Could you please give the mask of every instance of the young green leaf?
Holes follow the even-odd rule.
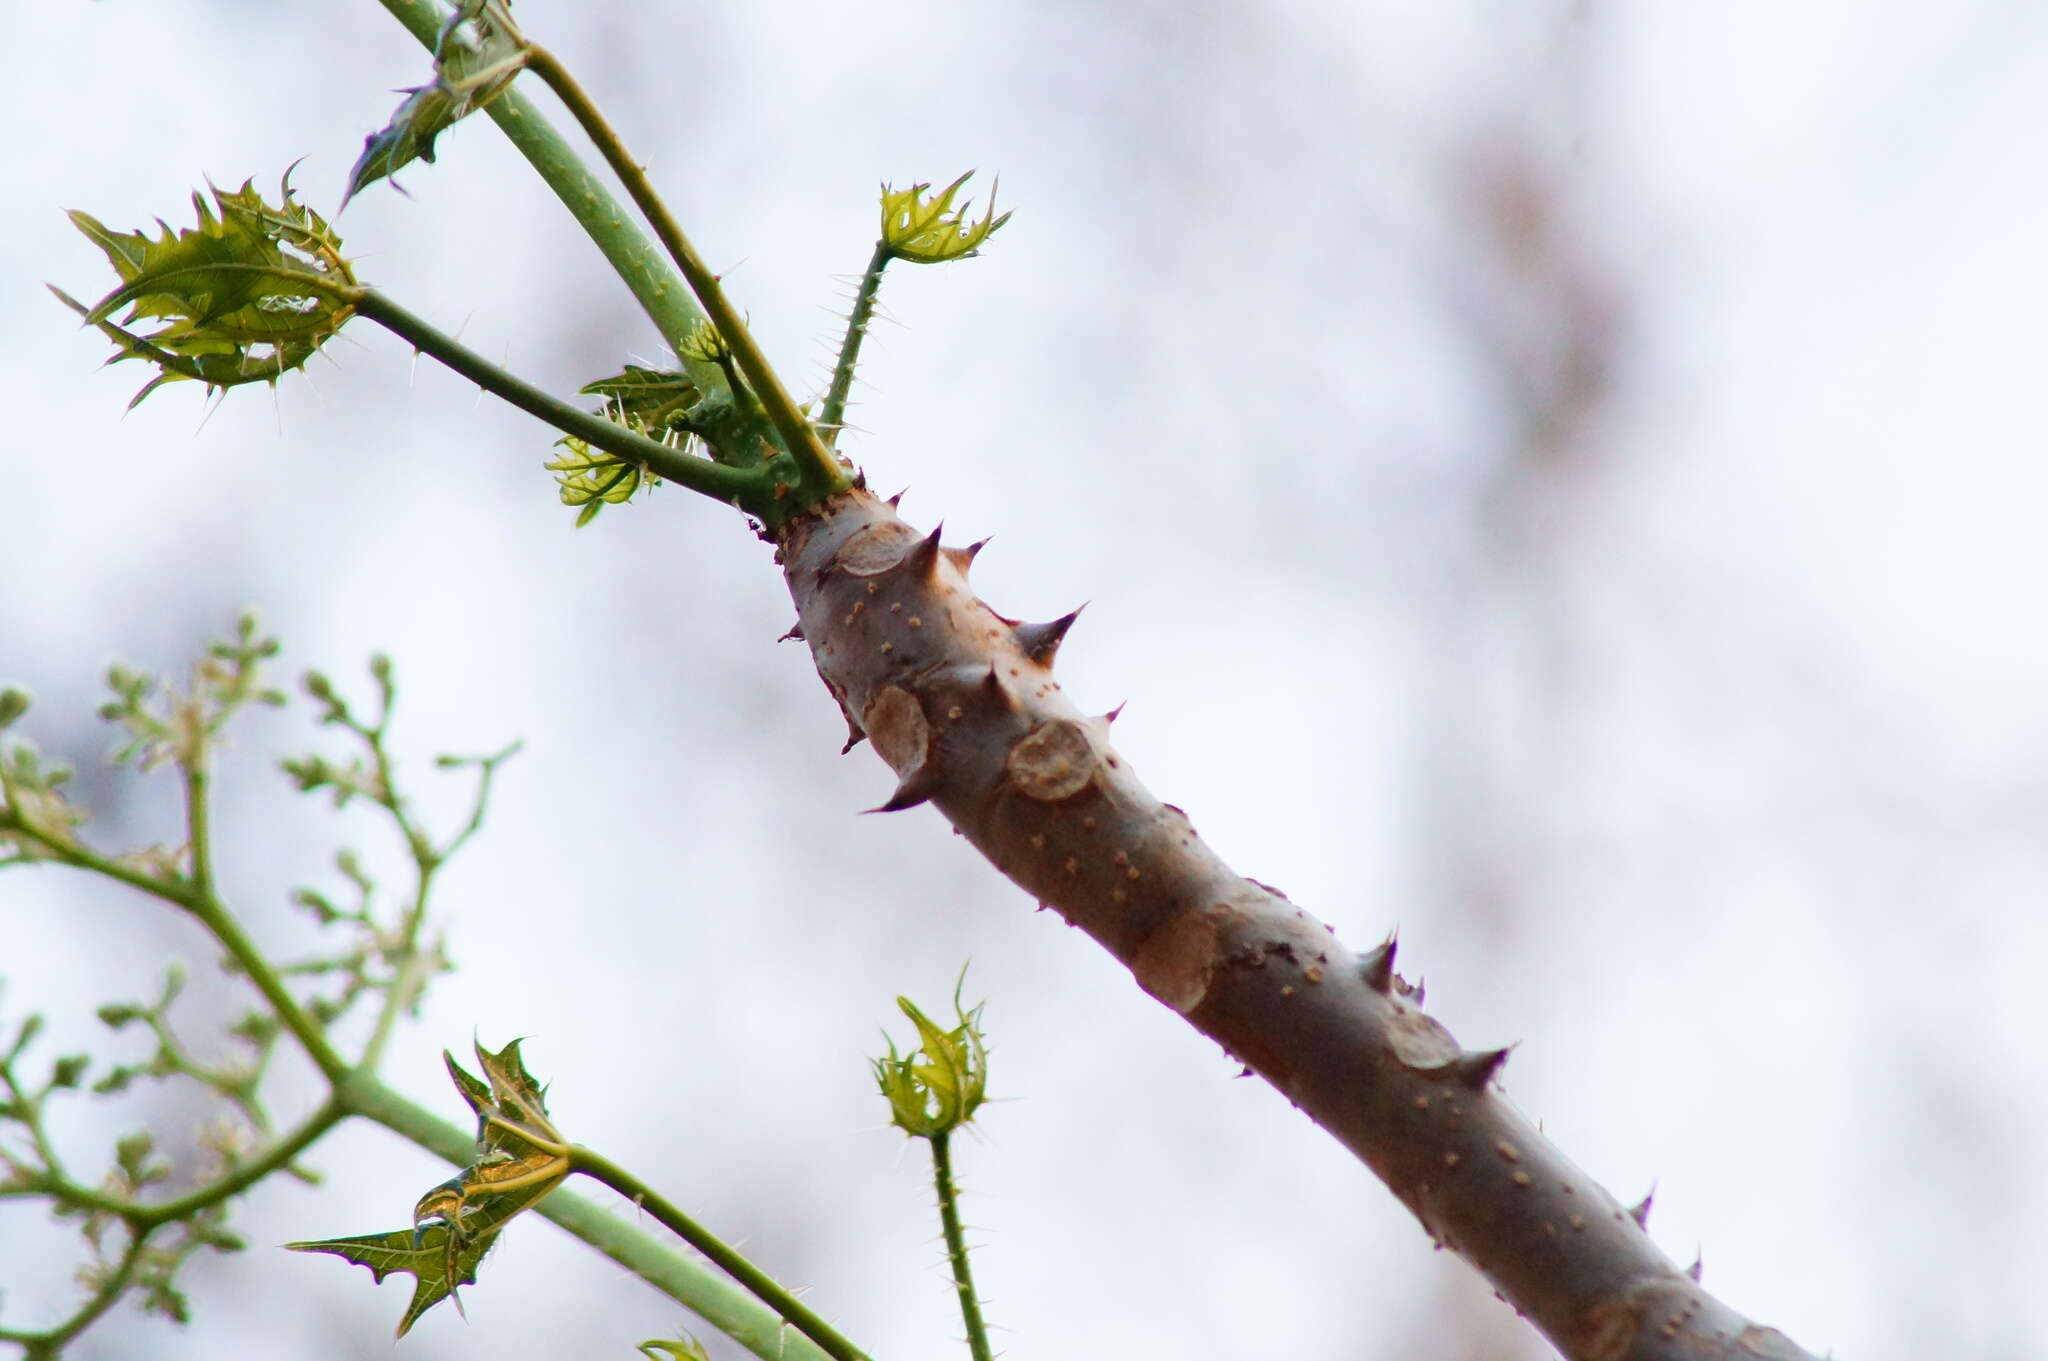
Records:
[[[688,412],[702,400],[704,393],[682,373],[629,365],[622,373],[587,384],[579,392],[606,398],[605,417],[658,439],[671,431],[690,431]]]
[[[445,1224],[429,1226],[422,1230],[399,1229],[385,1233],[284,1244],[291,1251],[331,1254],[369,1269],[378,1284],[395,1272],[414,1276],[415,1290],[397,1327],[397,1336],[403,1336],[430,1307],[455,1295],[461,1285],[475,1283],[477,1266],[496,1240],[496,1232],[478,1233],[472,1220],[470,1235],[464,1242]]]
[[[210,390],[259,381],[273,383],[284,373],[300,367],[353,315],[354,274],[340,252],[340,238],[318,214],[296,202],[287,172],[277,205],[267,204],[249,181],[234,192],[211,188],[212,204],[195,192],[196,228],[174,230],[160,221],[161,235],[115,232],[82,210],[69,213],[74,226],[101,248],[123,283],[89,309],[53,286],[54,295],[115,342],[118,351],[109,362],[139,357],[155,365],[160,373],[131,400],[131,407],[164,383],[198,379]],[[128,328],[145,318],[169,323],[145,336]],[[124,307],[129,313],[117,324],[111,316]]]
[[[898,1006],[917,1028],[920,1044],[900,1056],[891,1040],[888,1056],[872,1061],[879,1088],[892,1107],[892,1123],[917,1138],[943,1136],[970,1120],[985,1099],[987,1055],[979,1024],[980,1006],[967,1011],[954,999],[959,1024],[950,1030],[941,1028],[905,997],[898,997]]]
[[[444,1063],[458,1090],[479,1118],[479,1148],[487,1153],[523,1157],[538,1146],[558,1154],[563,1140],[546,1114],[543,1088],[525,1068],[520,1053],[521,1040],[513,1040],[495,1054],[477,1045],[473,1049],[484,1074],[483,1082],[470,1075],[444,1051]]]
[[[974,172],[970,171],[959,177],[939,193],[927,197],[928,183],[917,184],[898,192],[885,184],[882,189],[881,242],[891,256],[920,264],[941,263],[973,256],[981,245],[1010,219],[1010,213],[995,217],[993,191],[987,211],[979,221],[968,220],[965,215],[972,203],[963,203],[956,211],[952,200]]]
[[[575,436],[565,436],[556,443],[564,452],[543,466],[556,474],[561,502],[580,509],[575,526],[581,528],[595,518],[606,504],[621,504],[629,500],[644,486],[655,486],[660,480],[640,466],[593,447]]]
[[[443,27],[436,49],[434,81],[406,91],[407,97],[384,128],[366,138],[364,148],[352,169],[341,206],[364,188],[391,175],[415,159],[434,162],[436,138],[449,126],[495,100],[526,64],[527,45],[509,16],[509,0],[463,0]]]
[[[541,1200],[570,1174],[571,1166],[562,1139],[546,1115],[543,1089],[523,1065],[517,1040],[495,1054],[477,1045],[475,1052],[485,1076],[477,1079],[444,1053],[451,1080],[479,1119],[478,1160],[421,1197],[414,1208],[412,1229],[285,1245],[293,1250],[332,1254],[368,1268],[378,1283],[395,1271],[415,1276],[415,1293],[397,1329],[401,1337],[426,1310],[445,1298],[455,1297],[460,1285],[475,1283],[477,1266],[509,1220]]]

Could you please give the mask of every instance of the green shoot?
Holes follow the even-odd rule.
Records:
[[[919,183],[899,192],[884,183],[881,194],[881,232],[857,290],[819,421],[826,442],[835,444],[842,427],[860,352],[870,326],[883,272],[893,259],[928,265],[969,258],[979,253],[979,247],[1011,218],[1009,212],[995,217],[992,192],[990,205],[979,222],[967,219],[968,202],[955,209],[952,200],[974,172],[970,171],[957,178],[940,193],[928,196],[929,183]]]
[[[991,1361],[992,1353],[972,1275],[968,1249],[958,1207],[958,1189],[951,1162],[951,1134],[971,1120],[986,1097],[987,1054],[980,1026],[981,1005],[969,1010],[962,1007],[956,990],[954,1004],[958,1025],[946,1030],[928,1018],[908,998],[898,997],[898,1006],[917,1028],[919,1045],[900,1055],[891,1040],[887,1057],[872,1061],[879,1088],[891,1107],[892,1123],[912,1137],[926,1139],[932,1150],[935,1190],[951,1269],[973,1361]]]

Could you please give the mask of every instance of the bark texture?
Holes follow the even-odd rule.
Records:
[[[1548,1142],[1493,1084],[1507,1051],[1466,1051],[1421,1008],[1422,996],[1395,973],[1393,941],[1359,954],[1280,893],[1236,874],[1201,842],[1183,811],[1152,796],[1108,741],[1112,715],[1084,716],[1062,694],[1051,667],[1073,615],[1042,624],[1017,623],[990,610],[967,584],[975,548],[947,548],[901,521],[891,503],[855,489],[787,525],[777,551],[819,672],[848,717],[851,746],[865,735],[899,779],[886,811],[931,802],[999,870],[1115,954],[1145,990],[1250,1066],[1370,1166],[1440,1245],[1466,1257],[1504,1298],[1574,1361],[1669,1361],[1674,1358],[1810,1357],[1781,1333],[1754,1324],[1707,1293],[1654,1246],[1639,1220]]]

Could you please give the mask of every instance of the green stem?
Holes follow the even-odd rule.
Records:
[[[659,248],[640,231],[625,208],[581,160],[533,103],[514,88],[499,95],[484,109],[595,244],[664,338],[674,345],[704,317],[682,281],[668,265]],[[430,52],[435,49],[446,14],[433,0],[379,0],[382,5]],[[716,367],[700,361],[685,361],[685,368],[703,392],[713,392],[719,383]]]
[[[763,520],[779,519],[771,488],[762,473],[728,467],[669,447],[611,421],[569,405],[485,359],[372,289],[348,290],[346,295],[359,314],[395,333],[425,353],[514,406],[568,434],[708,497],[737,506]]]
[[[371,752],[381,804],[390,814],[414,864],[414,889],[396,945],[386,953],[397,957],[400,965],[380,1008],[371,1035],[360,1056],[359,1065],[373,1070],[379,1063],[400,1015],[414,1002],[425,982],[424,965],[417,948],[417,937],[427,915],[430,893],[438,870],[449,854],[434,847],[424,830],[415,823],[397,789],[393,764],[383,737],[390,718],[393,694],[388,669],[378,672],[384,698],[382,714],[374,728],[350,722]]]
[[[934,1165],[934,1179],[945,1240],[972,1357],[976,1361],[991,1361],[992,1354],[972,1277],[968,1251],[958,1211],[958,1194],[950,1160],[950,1131],[929,1135]]]
[[[717,276],[708,269],[652,187],[643,169],[627,152],[619,136],[561,63],[546,48],[528,45],[527,68],[547,83],[570,111],[622,183],[728,345],[789,452],[797,461],[806,491],[816,500],[849,487],[852,479],[801,412],[724,293]]]
[[[132,1232],[119,1261],[107,1270],[98,1287],[66,1321],[52,1329],[34,1332],[0,1328],[0,1341],[24,1346],[24,1361],[55,1361],[65,1347],[116,1304],[129,1288],[150,1230]]]
[[[119,1212],[137,1228],[148,1228],[180,1219],[236,1195],[286,1165],[346,1117],[348,1113],[338,1098],[332,1097],[298,1127],[256,1159],[235,1168],[231,1173],[178,1199],[151,1206],[134,1206]]]
[[[664,1199],[624,1169],[583,1146],[573,1146],[567,1151],[573,1170],[602,1182],[710,1259],[837,1361],[868,1361],[865,1354],[760,1269]]]
[[[835,444],[844,422],[844,415],[861,348],[868,330],[883,273],[894,254],[885,240],[878,240],[858,289],[827,394],[822,407],[819,425],[829,443]]]
[[[790,1331],[776,1312],[762,1306],[722,1276],[585,1197],[559,1189],[540,1202],[535,1210],[695,1313],[713,1327],[766,1361],[825,1361],[833,1355]],[[367,1072],[356,1071],[337,1090],[337,1096],[350,1112],[372,1120],[453,1164],[462,1167],[475,1159],[474,1135],[448,1123],[389,1088]]]
[[[222,945],[241,973],[247,976],[330,1084],[338,1084],[350,1069],[319,1026],[284,986],[281,976],[246,934],[238,920],[216,896],[195,894],[185,904],[194,917]]]
[[[113,880],[180,907],[197,919],[224,947],[240,971],[248,977],[327,1079],[335,1083],[349,1067],[328,1041],[325,1034],[285,988],[279,974],[249,938],[224,904],[209,892],[201,892],[194,881],[169,882],[135,871],[76,843],[52,837],[17,822],[14,833],[34,839],[59,862]],[[204,826],[188,829],[204,836]]]
[[[213,880],[210,840],[210,814],[204,745],[206,738],[195,740],[194,748],[182,762],[191,868],[190,881],[195,897],[211,896]]]

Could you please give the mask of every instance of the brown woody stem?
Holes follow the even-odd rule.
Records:
[[[1464,1256],[1568,1357],[1593,1361],[1810,1357],[1781,1333],[1754,1324],[1714,1298],[1664,1256],[1625,1208],[1555,1148],[1493,1083],[1506,1051],[1466,1051],[1420,1007],[1420,995],[1395,973],[1393,942],[1359,955],[1281,894],[1236,874],[1200,840],[1183,811],[1155,798],[1108,742],[1108,718],[1083,716],[1063,695],[1050,667],[1070,619],[1014,625],[976,598],[966,579],[971,555],[912,530],[885,501],[856,489],[792,520],[780,538],[780,560],[818,669],[856,733],[869,739],[900,780],[885,810],[930,802],[1005,875],[1090,935],[1131,969],[1141,987],[1247,1064],[1367,1163],[1440,1244]]]

